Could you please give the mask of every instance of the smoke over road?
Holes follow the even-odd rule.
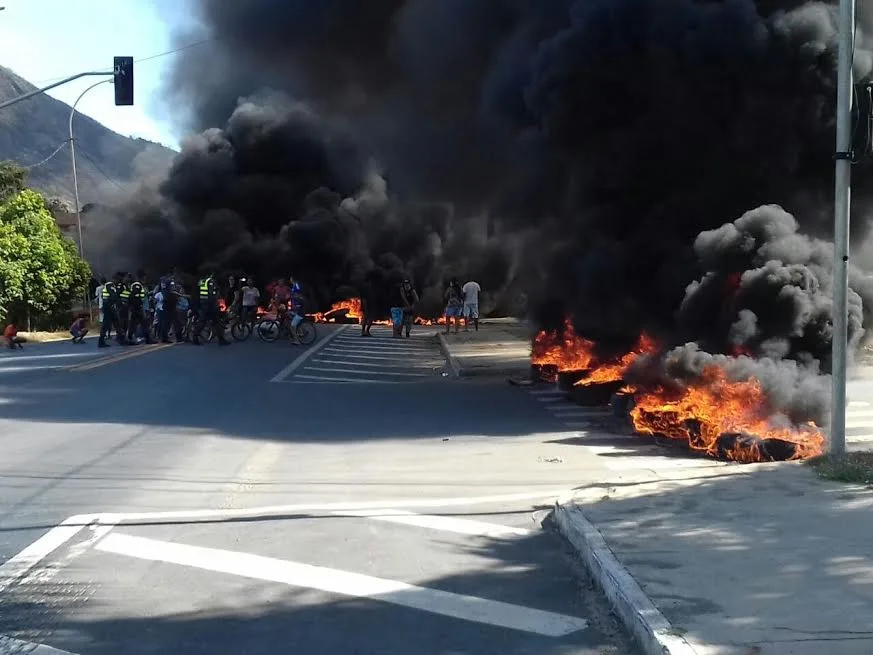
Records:
[[[199,26],[179,38],[181,44],[208,37],[208,44],[182,52],[165,91],[175,113],[195,132],[162,183],[143,188],[113,213],[137,227],[118,249],[159,268],[177,263],[192,269],[205,264],[254,269],[264,276],[292,271],[316,288],[321,299],[377,269],[381,276],[411,274],[436,308],[445,276],[475,276],[486,289],[505,290],[507,307],[524,291],[530,311],[543,328],[559,328],[568,315],[578,331],[606,350],[625,351],[646,330],[670,345],[694,341],[713,353],[828,363],[831,272],[830,244],[836,55],[835,4],[794,0],[306,0],[198,1]],[[854,231],[859,240],[867,234],[871,189],[868,164],[855,166]],[[873,298],[868,280],[857,271],[852,274],[852,339],[858,341]],[[865,13],[861,11],[855,60],[858,80],[871,72]]]

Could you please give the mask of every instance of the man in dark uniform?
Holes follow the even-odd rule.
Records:
[[[129,324],[130,302],[130,285],[132,278],[129,273],[120,273],[116,275],[119,281],[116,284],[118,299],[116,303],[117,326],[118,334],[126,339]],[[125,341],[129,344],[131,341]]]
[[[195,333],[192,337],[192,344],[200,345],[199,336],[205,326],[211,327],[221,346],[230,345],[229,341],[225,338],[224,329],[219,319],[219,291],[215,280],[214,272],[199,281],[199,320],[195,328]]]
[[[182,341],[180,320],[178,314],[179,287],[177,285],[175,276],[168,275],[161,278],[159,289],[162,297],[163,309],[159,315],[159,339],[164,343],[171,343],[169,336],[169,332],[172,327],[177,343]]]
[[[141,327],[145,337],[146,343],[154,343],[146,319],[144,309],[144,305],[148,291],[143,281],[144,275],[141,270],[130,284],[129,293],[129,317],[127,329],[127,338],[130,343],[137,343],[137,330]]]
[[[103,317],[98,344],[98,348],[110,347],[106,340],[112,330],[116,332],[116,339],[119,344],[123,343],[123,334],[118,323],[118,309],[119,303],[118,288],[121,283],[121,274],[117,272],[112,281],[109,281],[104,284],[101,292],[101,296],[103,304]]]

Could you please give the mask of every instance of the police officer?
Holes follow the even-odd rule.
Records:
[[[107,281],[103,286],[101,294],[103,309],[103,317],[98,344],[99,348],[110,347],[106,340],[112,330],[116,332],[116,338],[119,343],[123,343],[123,334],[118,323],[118,318],[119,294],[118,290],[122,277],[120,273],[116,273],[112,281]]]
[[[120,335],[127,337],[130,315],[130,286],[132,279],[129,273],[119,273],[120,278],[116,285],[118,293],[118,300],[116,304],[117,324],[117,328]]]
[[[214,272],[199,281],[199,299],[200,319],[195,328],[195,334],[191,335],[193,345],[200,345],[199,338],[204,326],[210,326],[217,338],[220,346],[229,345],[229,341],[225,338],[224,329],[219,319],[219,291],[214,278]]]
[[[137,329],[142,328],[147,343],[154,343],[147,323],[144,309],[147,301],[147,290],[143,281],[144,274],[140,271],[135,279],[130,282],[128,302],[128,313],[127,338],[129,343],[137,343]]]

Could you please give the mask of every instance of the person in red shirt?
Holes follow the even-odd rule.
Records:
[[[24,337],[18,336],[18,331],[16,326],[13,322],[7,325],[4,331],[4,339],[8,348],[13,349],[17,348],[22,349],[24,345],[21,345],[27,341]]]

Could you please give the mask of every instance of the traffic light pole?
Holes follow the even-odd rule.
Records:
[[[75,143],[73,128],[73,120],[76,113],[76,108],[79,102],[89,91],[98,86],[113,81],[108,79],[96,82],[83,91],[72,105],[69,118],[69,139],[71,155],[72,168],[77,225],[79,244],[79,254],[81,259],[85,260],[83,236],[81,221],[81,208],[77,173]],[[91,308],[90,293],[86,291],[85,301],[90,317],[91,313]]]
[[[855,21],[855,0],[840,0],[838,19],[838,72],[836,122],[834,251],[832,369],[832,391],[831,424],[828,452],[838,457],[846,452],[846,438],[845,429],[847,353],[849,231],[850,215],[852,148],[852,129],[853,65]]]
[[[115,71],[92,71],[77,74],[61,80],[39,89],[34,90],[23,95],[9,100],[0,104],[0,110],[45,92],[49,90],[83,77],[92,76],[113,76]]]

